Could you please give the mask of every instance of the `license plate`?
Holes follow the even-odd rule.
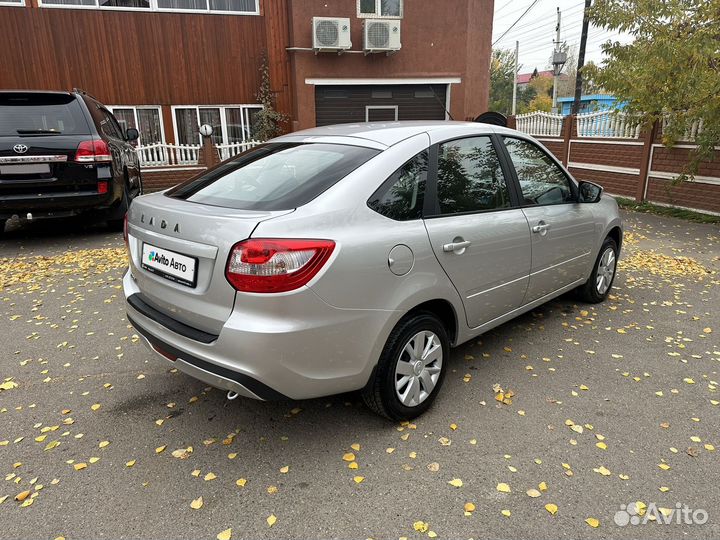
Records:
[[[197,258],[191,257],[166,249],[157,247],[144,242],[142,250],[142,260],[141,265],[144,269],[167,279],[186,286],[195,287],[196,283],[196,276]]]
[[[5,175],[17,174],[21,175],[40,174],[50,174],[50,164],[30,164],[26,165],[22,165],[4,165],[0,166],[0,174]]]

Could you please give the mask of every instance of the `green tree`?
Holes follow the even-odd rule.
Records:
[[[552,93],[553,79],[550,77],[534,76],[528,84],[521,94],[518,105],[518,111],[520,114],[537,111],[541,111],[550,112],[552,107]]]
[[[597,0],[591,11],[592,24],[612,30],[630,33],[635,40],[627,45],[609,41],[602,46],[607,59],[602,66],[588,66],[583,69],[583,74],[625,103],[625,111],[640,116],[647,126],[658,120],[666,122],[663,132],[663,143],[670,145],[683,138],[683,134],[694,122],[702,120],[703,129],[696,139],[698,147],[688,169],[689,174],[694,174],[701,160],[715,158],[714,147],[720,143],[720,39],[720,0]]]
[[[494,49],[492,55],[490,65],[490,89],[489,110],[499,112],[506,115],[510,114],[512,110],[512,100],[514,76],[514,51],[502,49]]]
[[[259,90],[256,96],[259,103],[264,107],[254,115],[252,124],[253,126],[252,137],[260,141],[265,141],[281,134],[283,130],[283,125],[289,120],[288,116],[279,112],[275,108],[275,97],[272,91],[270,77],[267,55],[263,54],[260,68],[261,76],[261,82]]]

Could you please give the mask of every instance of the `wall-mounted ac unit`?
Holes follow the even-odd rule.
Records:
[[[323,17],[313,17],[313,48],[317,52],[337,52],[339,53],[352,47],[350,32],[350,18]]]
[[[390,54],[401,49],[400,20],[378,20],[366,19],[364,29],[364,50],[366,54],[383,52]]]

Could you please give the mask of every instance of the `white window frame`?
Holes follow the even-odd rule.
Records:
[[[375,13],[361,13],[361,0],[357,0],[357,18],[366,18],[389,19],[402,19],[404,15],[404,0],[400,0],[400,14],[397,16],[385,15],[381,15],[381,0],[375,0]]]
[[[0,0],[0,6],[17,7],[25,7],[26,3],[25,0],[20,0],[15,2],[7,1]]]
[[[197,14],[234,15],[260,16],[260,0],[254,0],[256,8],[255,11],[235,11],[213,10],[209,10],[209,0],[205,0],[208,8],[204,9],[182,9],[162,8],[158,7],[157,0],[149,0],[150,5],[148,8],[132,7],[104,6],[99,5],[99,0],[95,0],[95,5],[50,4],[43,2],[44,0],[38,0],[38,6],[44,8],[75,9],[103,10],[114,11],[154,12],[192,13]],[[2,0],[0,0],[0,5],[6,5]],[[9,5],[20,5],[15,3]],[[24,6],[25,0],[22,0]]]
[[[220,109],[221,132],[222,144],[224,145],[229,144],[228,137],[225,109],[239,108],[242,110],[241,119],[241,131],[245,135],[245,111],[249,108],[263,108],[261,104],[251,104],[209,105],[171,105],[173,128],[175,144],[179,144],[176,109],[195,109],[198,126],[200,126],[200,109]],[[198,144],[202,144],[202,137],[198,132]]]
[[[135,122],[136,129],[138,129],[138,133],[140,133],[139,127],[138,110],[155,110],[158,112],[160,121],[161,141],[158,143],[166,144],[164,121],[162,107],[158,105],[113,105],[105,107],[112,113],[115,114],[115,109],[132,109]],[[144,144],[142,140],[142,136],[141,133],[138,142],[138,146],[142,146]],[[157,143],[148,143],[152,145]]]
[[[395,117],[394,121],[398,121],[398,105],[368,105],[365,107],[366,117],[366,122],[370,122],[369,117],[370,110],[394,110],[395,113]]]

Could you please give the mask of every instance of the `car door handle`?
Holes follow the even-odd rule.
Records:
[[[551,226],[543,222],[541,222],[531,228],[532,232],[535,233],[544,234],[550,227]]]
[[[471,241],[462,241],[458,242],[454,242],[443,245],[443,252],[454,252],[461,251],[465,249],[471,245]]]

